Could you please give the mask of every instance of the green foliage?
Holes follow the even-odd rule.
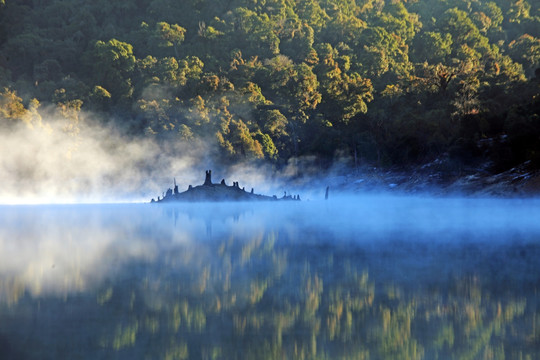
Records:
[[[530,16],[531,5],[527,1],[523,0],[516,1],[512,1],[510,8],[507,13],[510,22],[519,23],[525,19],[529,18]]]
[[[359,114],[367,113],[367,103],[372,100],[373,96],[372,94],[373,88],[370,80],[363,77],[357,73],[348,73],[340,68],[340,64],[336,59],[337,52],[332,48],[330,44],[323,44],[319,51],[321,55],[321,64],[316,67],[316,71],[321,83],[323,91],[321,108],[325,109],[331,122],[342,123],[346,124],[354,117]]]
[[[473,111],[485,112],[482,117],[505,117],[493,103],[530,103],[538,93],[530,83],[528,91],[513,95],[513,90],[525,85],[539,66],[540,15],[530,1],[444,0],[387,1],[379,0],[216,1],[202,0],[175,1],[169,0],[70,2],[53,0],[46,2],[5,2],[0,9],[0,86],[6,87],[28,99],[65,104],[81,101],[81,110],[107,113],[118,128],[142,136],[153,136],[160,141],[184,139],[211,141],[234,161],[244,158],[264,158],[285,165],[291,156],[312,155],[327,157],[341,152],[353,156],[361,146],[364,154],[378,154],[377,158],[392,159],[391,153],[407,153],[411,143],[428,158],[438,156],[459,140],[457,133],[445,124],[459,123]],[[18,111],[16,105],[29,101],[4,100],[4,118],[13,118]],[[402,141],[404,133],[423,134],[410,141]],[[488,128],[481,136],[489,137],[497,134]],[[475,83],[474,92],[466,87]]]
[[[424,32],[422,35],[417,37],[417,43],[415,47],[415,58],[420,62],[426,61],[432,64],[442,62],[446,62],[447,58],[452,52],[452,46],[453,42],[452,37],[449,33],[443,34],[436,32]]]
[[[101,86],[111,93],[114,100],[125,99],[129,99],[133,92],[131,76],[135,67],[136,60],[133,54],[133,49],[131,45],[112,38],[106,43],[102,41],[97,41],[94,46],[91,56],[91,64],[95,80],[97,85]]]
[[[22,103],[22,98],[18,97],[15,91],[12,91],[6,88],[0,93],[0,117],[5,125],[5,121],[21,120],[25,115],[27,111]]]
[[[157,38],[159,45],[157,46],[166,47],[173,47],[175,55],[178,59],[179,56],[178,51],[178,47],[180,43],[184,40],[186,29],[183,28],[176,24],[171,25],[165,22],[160,22],[156,24],[155,37]]]
[[[264,112],[260,117],[261,121],[260,125],[264,130],[265,132],[269,134],[276,139],[277,138],[288,135],[286,130],[288,122],[287,118],[277,109],[273,109]]]
[[[261,144],[262,150],[265,158],[273,161],[277,160],[278,155],[278,151],[272,140],[272,139],[268,134],[264,134],[259,131],[255,136],[254,138]]]
[[[484,5],[482,9],[483,11],[489,19],[490,24],[489,25],[490,28],[495,28],[502,24],[504,18],[503,15],[501,8],[494,2],[486,2],[488,3],[484,3]]]
[[[512,58],[523,65],[523,66],[528,72],[531,76],[536,68],[540,66],[540,39],[539,39],[525,33],[516,40],[512,41],[509,45],[509,53]]]

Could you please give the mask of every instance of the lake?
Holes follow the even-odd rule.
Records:
[[[143,204],[0,206],[0,359],[540,359],[540,199],[472,199],[372,196],[357,196],[318,201],[262,203]]]

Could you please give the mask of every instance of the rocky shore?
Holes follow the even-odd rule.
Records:
[[[437,196],[450,196],[454,195],[476,197],[525,197],[540,196],[540,170],[531,170],[530,163],[525,163],[500,173],[489,172],[489,164],[483,164],[482,166],[449,171],[443,161],[437,160],[431,163],[415,168],[407,169],[382,169],[375,167],[366,167],[344,174],[331,176],[326,179],[333,192],[384,192],[410,194],[425,194]]]

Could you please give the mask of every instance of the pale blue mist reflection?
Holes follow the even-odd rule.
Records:
[[[540,201],[531,199],[444,199],[370,196],[292,203],[151,205],[147,204],[111,205],[18,206],[0,207],[0,354],[2,359],[55,359],[60,358],[117,359],[283,359],[351,358],[356,359],[421,359],[540,358]]]

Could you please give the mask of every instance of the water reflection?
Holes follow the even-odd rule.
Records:
[[[465,359],[540,358],[540,301],[537,294],[540,287],[540,202],[533,200],[489,200],[385,198],[360,198],[341,201],[282,204],[196,204],[173,206],[136,205],[0,207],[0,352],[2,359],[113,358],[218,359],[313,359],[317,358],[384,359]]]

